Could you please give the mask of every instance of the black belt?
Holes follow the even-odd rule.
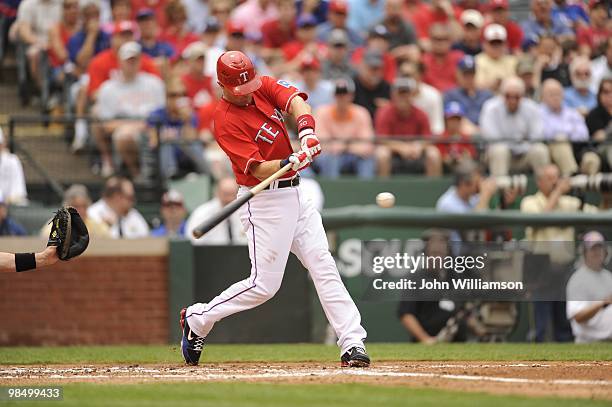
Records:
[[[300,178],[301,177],[297,176],[293,178],[288,180],[284,180],[278,181],[278,183],[276,189],[299,186],[300,182]],[[270,185],[263,189],[266,190],[270,189]]]

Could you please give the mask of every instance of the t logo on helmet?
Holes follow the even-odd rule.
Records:
[[[248,82],[248,72],[246,71],[244,71],[240,73],[240,76],[243,82],[244,83]]]

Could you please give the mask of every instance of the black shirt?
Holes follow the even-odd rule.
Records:
[[[382,80],[377,86],[372,89],[364,87],[358,76],[354,79],[355,83],[355,96],[354,103],[364,107],[368,110],[373,120],[377,107],[374,101],[379,98],[390,99],[390,85],[386,81]]]
[[[593,134],[599,130],[607,128],[610,124],[611,116],[607,109],[600,104],[590,111],[586,117],[586,122],[590,135],[593,136]]]

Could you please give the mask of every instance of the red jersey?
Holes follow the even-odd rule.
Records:
[[[76,28],[68,29],[62,22],[58,23],[60,37],[65,49],[67,48],[67,45],[72,35],[76,32]],[[60,59],[55,53],[53,49],[49,48],[47,52],[49,58],[49,62],[52,67],[58,67],[62,65],[65,61]]]
[[[441,60],[437,59],[433,54],[427,53],[423,56],[422,60],[425,66],[425,71],[423,77],[423,81],[436,88],[441,92],[445,92],[457,86],[456,75],[456,69],[457,65],[464,55],[462,51],[452,50]]]
[[[382,54],[383,60],[383,75],[386,82],[393,83],[396,76],[396,67],[397,65],[395,59],[391,53],[386,52]],[[361,64],[361,62],[365,53],[366,49],[365,47],[358,47],[353,53],[351,57],[352,62],[357,65]]]
[[[577,40],[578,44],[583,45],[588,45],[592,50],[596,50],[604,43],[612,36],[612,29],[609,29],[607,26],[601,29],[590,26],[588,27],[579,27],[577,34]]]
[[[520,50],[523,42],[524,35],[522,29],[518,24],[513,21],[509,20],[503,25],[506,30],[507,34],[507,44],[509,49],[513,51]],[[492,22],[485,25],[480,33],[484,33],[484,28],[493,23]],[[484,41],[484,36],[482,36],[482,41]]]
[[[182,82],[184,85],[186,90],[186,94],[192,102],[192,106],[198,108],[208,103],[213,99],[213,95],[211,77],[203,75],[197,78],[188,73],[181,77]]]
[[[104,50],[93,58],[88,68],[89,79],[88,90],[88,95],[92,95],[105,81],[115,76],[119,68],[119,62],[116,52],[111,49]],[[142,54],[141,57],[141,66],[140,71],[146,72],[160,77],[160,75],[152,59],[146,55]]]
[[[214,116],[214,135],[219,145],[229,157],[238,185],[253,186],[261,181],[250,173],[250,166],[254,163],[287,158],[293,151],[287,130],[285,126],[282,112],[287,112],[292,99],[297,95],[307,100],[307,95],[285,81],[276,79],[266,76],[262,76],[262,85],[253,95],[253,102],[246,106],[237,106],[222,99],[218,103]],[[290,178],[294,176],[295,172],[291,171],[283,178]]]
[[[377,137],[402,137],[408,140],[413,137],[427,137],[431,135],[429,120],[427,116],[424,112],[413,105],[410,109],[410,112],[406,114],[398,111],[396,107],[392,103],[388,103],[377,110],[375,117],[375,130]]]
[[[474,144],[470,143],[470,136],[465,134],[452,135],[447,132],[443,133],[441,138],[445,140],[457,140],[457,143],[442,143],[436,144],[436,146],[440,152],[443,159],[451,158],[456,159],[462,158],[468,156],[472,158],[476,158],[476,149]]]

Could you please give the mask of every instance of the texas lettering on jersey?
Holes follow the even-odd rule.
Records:
[[[287,130],[283,118],[283,113],[288,111],[291,101],[296,96],[300,96],[306,100],[308,96],[284,81],[278,81],[270,77],[262,76],[262,86],[253,95],[254,102],[246,106],[236,106],[223,99],[219,102],[214,115],[214,135],[219,145],[230,158],[237,183],[241,185],[250,186],[257,185],[260,181],[249,172],[250,166],[254,163],[285,158],[293,153]],[[292,171],[288,176],[294,176]]]

